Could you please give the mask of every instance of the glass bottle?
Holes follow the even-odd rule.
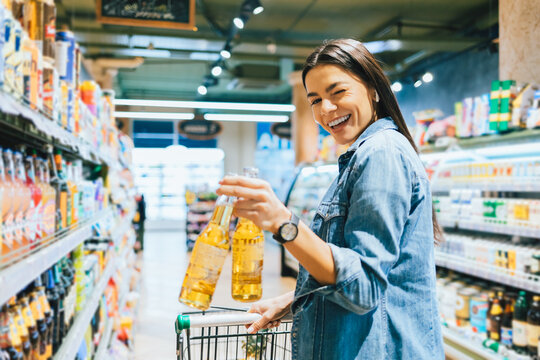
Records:
[[[179,301],[187,305],[201,310],[205,310],[209,308],[222,267],[230,248],[228,230],[229,232],[229,224],[233,209],[233,198],[222,195],[217,199],[215,208],[212,217],[210,221],[197,238],[190,260],[179,297]]]
[[[517,352],[522,354],[526,353],[527,349],[527,317],[528,305],[525,291],[520,291],[518,298],[515,303],[512,324],[512,335],[513,349]]]
[[[13,236],[8,223],[13,220],[13,212],[15,196],[15,190],[12,184],[6,176],[6,170],[4,164],[3,149],[0,147],[0,189],[2,187],[3,197],[0,209],[0,259],[1,257],[0,264],[8,260],[6,256],[13,246]]]
[[[64,230],[68,228],[68,213],[70,216],[70,212],[68,209],[70,201],[69,190],[64,177],[62,165],[63,162],[61,152],[57,150],[51,163],[54,176],[51,182],[56,191],[56,223],[56,231]]]
[[[243,218],[239,218],[232,240],[232,296],[234,300],[244,302],[252,302],[260,299],[262,295],[262,273],[264,253],[264,235],[261,229],[248,219]],[[258,169],[254,168],[244,168],[243,175],[255,179],[258,175]]]
[[[48,301],[43,283],[42,277],[45,278],[47,273],[45,273],[35,281],[35,289],[44,317],[44,323],[45,327],[42,332],[42,348],[40,348],[40,353],[43,359],[48,359],[52,357],[52,347],[53,315],[52,310]]]
[[[19,302],[21,309],[22,316],[25,324],[28,330],[29,338],[31,346],[31,359],[33,359],[35,355],[39,348],[40,335],[39,334],[36,321],[30,305],[28,294],[24,291],[19,294]]]
[[[22,153],[15,151],[13,154],[15,174],[16,180],[14,181],[19,182],[22,193],[22,199],[21,206],[15,217],[15,233],[16,239],[19,239],[19,243],[23,249],[17,253],[19,254],[27,252],[32,239],[28,238],[25,230],[27,223],[27,218],[30,217],[33,210],[33,206],[31,198],[31,189],[26,183],[26,177]]]
[[[40,159],[44,184],[47,188],[46,195],[46,199],[42,202],[44,202],[43,217],[43,232],[48,236],[53,236],[56,230],[56,216],[57,202],[56,204],[57,194],[56,189],[52,186],[49,165],[47,161],[43,159]]]
[[[42,242],[47,236],[44,230],[44,210],[47,199],[47,195],[48,188],[44,181],[43,169],[35,151],[33,151],[32,154],[31,159],[34,170],[34,177],[35,183],[41,193],[41,198],[39,203],[36,209],[36,222],[35,226],[36,236]]]
[[[23,359],[25,360],[30,359],[31,353],[31,345],[29,336],[29,332],[24,319],[22,312],[21,307],[17,302],[15,296],[9,300],[8,305],[9,305],[8,310],[11,314],[21,341],[20,347],[18,351],[23,354]]]
[[[494,298],[493,302],[489,316],[490,322],[491,327],[489,331],[489,338],[496,341],[500,341],[501,325],[502,315],[503,311],[498,298]]]
[[[13,159],[13,152],[8,149],[4,149],[3,156],[6,178],[6,182],[13,191],[13,200],[11,209],[4,221],[4,235],[3,250],[2,252],[5,260],[9,260],[11,256],[5,256],[9,253],[12,253],[18,250],[22,246],[21,239],[18,239],[16,235],[16,222],[15,220],[22,207],[23,195],[23,188],[21,183],[16,180]]]
[[[527,315],[527,329],[528,345],[529,355],[533,356],[537,354],[540,334],[540,296],[538,295],[533,296],[533,301]]]
[[[27,156],[24,164],[26,172],[26,184],[29,188],[31,192],[31,205],[27,211],[25,231],[26,237],[31,242],[35,242],[41,240],[41,235],[38,231],[38,218],[41,206],[41,202],[43,194],[41,189],[38,185],[36,178],[34,164],[32,157]]]
[[[510,349],[512,345],[512,320],[514,309],[514,298],[508,295],[505,299],[505,304],[501,322],[501,343]]]
[[[19,360],[23,358],[21,353],[22,345],[20,336],[16,325],[12,315],[8,310],[7,304],[0,309],[0,350],[5,351],[8,355],[10,360],[15,359]]]

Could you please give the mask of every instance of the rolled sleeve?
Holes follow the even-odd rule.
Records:
[[[309,292],[316,292],[345,308],[359,314],[364,314],[377,307],[382,294],[388,285],[387,275],[399,258],[400,241],[411,206],[412,187],[411,182],[412,177],[402,156],[398,151],[387,147],[376,147],[356,158],[354,167],[345,186],[350,200],[344,232],[344,246],[333,244],[331,239],[327,239],[332,252],[336,271],[336,285],[322,286],[309,275],[308,284]]]

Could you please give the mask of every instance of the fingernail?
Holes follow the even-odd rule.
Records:
[[[247,332],[251,334],[254,333],[254,329],[252,325],[251,327],[248,328]]]

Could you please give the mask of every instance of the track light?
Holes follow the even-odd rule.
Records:
[[[208,90],[206,86],[204,85],[200,85],[197,90],[199,94],[204,96],[205,95],[207,94]]]
[[[397,82],[394,82],[391,86],[392,91],[395,92],[400,92],[402,89],[402,85],[399,81],[395,81]]]
[[[428,83],[432,81],[433,80],[433,76],[430,72],[426,72],[422,77],[422,79],[424,83]]]
[[[240,17],[235,17],[233,20],[234,25],[239,29],[243,29],[245,24],[244,20]]]
[[[422,85],[422,81],[420,80],[416,80],[414,83],[414,87],[417,88],[421,86]]]
[[[219,65],[215,65],[211,70],[211,74],[215,77],[221,76],[223,68]]]
[[[257,6],[253,11],[253,14],[256,15],[257,15],[263,12],[264,11],[264,7],[261,5]]]
[[[225,48],[226,49],[221,50],[220,55],[225,59],[229,59],[231,56],[231,52]]]

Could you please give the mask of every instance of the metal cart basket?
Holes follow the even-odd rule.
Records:
[[[177,336],[177,360],[184,360],[273,360],[291,360],[291,347],[290,334],[292,325],[290,320],[283,320],[279,327],[260,331],[256,334],[248,334],[244,325],[251,323],[259,319],[261,315],[246,312],[245,309],[238,309],[218,307],[212,307],[206,311],[186,312],[178,315],[175,325]]]

